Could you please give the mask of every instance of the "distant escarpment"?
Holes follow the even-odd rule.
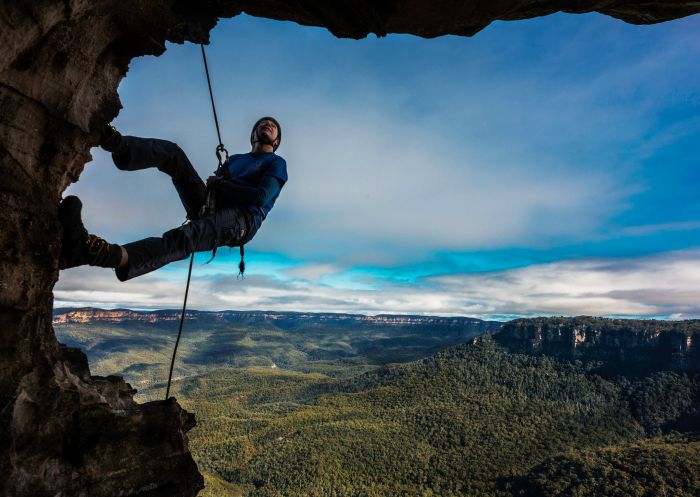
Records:
[[[268,321],[284,324],[295,324],[299,326],[319,324],[360,324],[390,326],[430,325],[432,327],[469,327],[478,332],[489,332],[498,330],[501,325],[497,322],[465,317],[450,317],[411,315],[380,315],[370,316],[361,314],[331,313],[280,312],[272,311],[205,311],[191,310],[186,313],[187,321],[214,321],[243,323],[261,321]],[[53,324],[86,324],[100,322],[116,323],[131,322],[142,322],[155,323],[180,320],[180,310],[170,310],[138,311],[127,309],[117,309],[109,310],[94,308],[65,308],[53,310]]]
[[[614,374],[641,374],[661,370],[700,371],[700,320],[674,321],[613,319],[587,317],[577,317],[571,318],[555,317],[546,318],[518,319],[505,324],[500,332],[493,338],[512,352],[530,354],[544,354],[569,359],[601,362],[600,371]]]

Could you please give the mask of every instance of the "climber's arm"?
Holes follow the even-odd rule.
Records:
[[[216,200],[225,205],[250,205],[262,208],[281,191],[282,183],[277,177],[270,175],[264,175],[257,186],[253,187],[238,185],[231,181],[217,177],[211,177],[207,182],[208,186],[213,187],[216,191],[218,196]]]

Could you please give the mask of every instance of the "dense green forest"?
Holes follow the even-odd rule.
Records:
[[[596,449],[572,451],[550,458],[531,470],[526,476],[514,484],[520,495],[549,497],[594,496],[619,497],[655,497],[659,496],[696,497],[700,494],[700,438],[696,435],[670,435],[663,437]]]
[[[634,383],[623,378],[607,379],[593,373],[595,365],[561,361],[544,356],[517,355],[505,351],[487,337],[470,344],[453,347],[432,357],[404,365],[388,366],[356,377],[336,379],[324,375],[262,369],[220,369],[178,383],[176,393],[183,405],[197,413],[199,425],[191,434],[191,448],[203,470],[231,482],[236,490],[250,496],[416,496],[604,495],[599,478],[616,468],[609,486],[621,495],[664,495],[637,491],[646,484],[637,475],[646,474],[655,487],[669,490],[668,495],[699,495],[697,452],[700,442],[671,435],[646,442],[647,437],[669,432],[698,406],[700,386],[697,378],[667,371]],[[675,463],[691,473],[687,478],[667,469]],[[697,422],[685,420],[685,430],[698,430]]]
[[[198,426],[190,432],[190,447],[206,480],[205,497],[340,496],[482,496],[486,497],[643,496],[697,497],[700,493],[700,379],[695,371],[656,371],[645,376],[603,375],[600,362],[511,353],[488,334],[434,353],[435,341],[429,332],[381,331],[373,344],[371,331],[359,338],[344,328],[293,333],[270,324],[254,326],[201,331],[186,338],[182,364],[173,392],[183,406],[196,414]],[[140,389],[139,401],[162,398],[163,380],[154,373],[167,362],[170,339],[155,323],[128,328],[110,324],[93,332],[94,347],[87,346],[94,370],[104,374],[115,367]],[[70,339],[87,343],[91,337],[85,327],[68,329]],[[236,365],[209,351],[245,357]],[[340,341],[350,345],[344,354],[337,353]],[[401,333],[410,352],[400,353]],[[273,357],[281,363],[274,369],[268,363]]]

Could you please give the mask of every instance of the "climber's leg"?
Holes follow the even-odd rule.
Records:
[[[171,230],[165,233],[160,237],[151,237],[129,243],[123,246],[128,255],[128,263],[123,267],[116,269],[116,275],[122,282],[155,270],[171,262],[184,259],[193,252],[208,251],[223,245],[238,246],[248,242],[254,235],[257,229],[251,214],[246,208],[231,208],[220,210],[214,213],[198,219],[193,220],[182,226]]]
[[[124,136],[109,126],[103,134],[100,144],[104,149],[111,152],[115,164],[119,169],[131,171],[154,167],[170,176],[186,211],[189,219],[196,219],[202,206],[206,199],[206,186],[181,148],[175,143],[165,140],[128,136]]]
[[[59,260],[59,269],[66,269],[87,264],[95,266],[116,268],[120,265],[125,254],[120,246],[115,244],[110,244],[103,239],[88,233],[83,224],[81,218],[82,204],[78,197],[68,196],[61,202],[58,213],[63,229],[62,245]]]

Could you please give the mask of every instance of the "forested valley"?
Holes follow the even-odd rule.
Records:
[[[181,404],[196,415],[198,426],[190,432],[190,447],[208,484],[202,495],[211,496],[533,496],[700,496],[700,379],[697,362],[680,369],[663,369],[631,374],[617,370],[613,376],[600,360],[572,359],[543,354],[514,353],[493,337],[501,326],[479,325],[468,331],[445,328],[328,324],[282,326],[263,319],[245,323],[200,323],[186,340],[173,391]],[[172,324],[120,323],[56,324],[58,338],[87,349],[94,374],[121,374],[139,390],[139,401],[162,398],[164,390],[162,370],[169,360]],[[687,337],[697,333],[697,325],[688,326]]]

